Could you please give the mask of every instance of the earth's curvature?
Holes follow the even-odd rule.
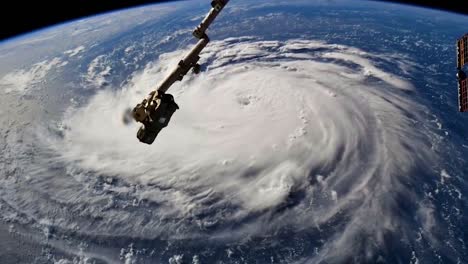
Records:
[[[191,32],[209,9],[209,1],[181,2],[141,7],[84,19],[9,40],[0,44],[0,263],[467,263],[467,202],[467,116],[457,112],[454,41],[468,29],[468,17],[443,12],[383,3],[354,1],[238,1],[232,0],[208,32],[212,41],[202,55],[202,73],[190,75],[170,89],[180,107],[168,126],[151,146],[140,144],[136,138],[137,124],[125,125],[121,114],[137,103],[166,76],[195,41]]]

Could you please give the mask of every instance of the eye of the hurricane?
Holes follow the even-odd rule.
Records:
[[[346,218],[372,233],[392,229],[392,200],[387,194],[406,197],[407,191],[398,184],[415,168],[434,160],[426,141],[412,126],[424,108],[407,97],[412,87],[407,81],[374,65],[375,58],[387,66],[397,60],[400,66],[406,61],[383,54],[376,55],[350,47],[306,40],[276,41],[260,41],[244,37],[240,42],[232,39],[215,42],[201,55],[204,70],[197,76],[190,76],[170,90],[181,109],[173,115],[170,125],[158,136],[153,146],[138,144],[134,134],[136,124],[127,126],[121,123],[121,113],[136,102],[177,63],[182,51],[162,55],[156,63],[149,66],[119,93],[104,91],[93,97],[85,107],[70,109],[63,121],[68,128],[61,139],[47,138],[56,152],[56,162],[64,163],[80,182],[98,177],[114,179],[105,184],[105,195],[112,197],[123,195],[158,206],[148,219],[146,210],[112,209],[134,220],[123,223],[109,211],[101,211],[102,204],[89,198],[82,200],[107,221],[93,230],[106,235],[116,225],[128,225],[111,231],[113,235],[136,234],[143,237],[170,236],[190,237],[214,232],[221,235],[228,229],[232,240],[245,233],[263,235],[283,227],[318,228],[339,218]],[[340,230],[347,230],[336,243],[345,243],[357,230],[344,224]],[[377,215],[385,220],[359,225],[370,215]],[[146,228],[139,228],[132,223],[141,221]],[[418,156],[412,155],[417,148]],[[365,214],[360,208],[367,207]]]

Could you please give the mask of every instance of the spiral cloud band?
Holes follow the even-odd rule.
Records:
[[[396,54],[374,54],[350,47],[308,40],[266,41],[247,37],[213,42],[202,55],[203,70],[199,75],[191,75],[170,89],[180,107],[169,125],[151,146],[140,144],[135,137],[137,125],[123,125],[122,112],[142,99],[176,64],[184,51],[163,54],[158,61],[147,66],[143,72],[134,76],[129,84],[120,91],[100,91],[83,107],[71,107],[65,115],[59,136],[43,133],[43,141],[51,153],[48,162],[66,165],[70,182],[62,181],[61,191],[53,197],[83,219],[79,222],[68,214],[56,212],[54,225],[65,230],[73,228],[84,234],[106,235],[152,239],[209,239],[233,243],[249,237],[272,236],[283,230],[294,233],[307,232],[321,234],[321,242],[314,242],[317,249],[314,258],[340,260],[359,252],[369,252],[384,247],[388,234],[402,234],[417,235],[413,227],[415,220],[423,232],[431,233],[433,220],[430,204],[413,202],[423,200],[410,189],[422,177],[414,172],[438,160],[431,151],[430,137],[417,126],[425,108],[410,98],[415,89],[403,77],[392,74],[386,68],[393,66],[394,72],[403,72],[412,62]],[[408,206],[415,209],[416,215],[408,216],[399,210],[402,201],[408,201]],[[100,186],[92,192],[81,196],[81,186]]]

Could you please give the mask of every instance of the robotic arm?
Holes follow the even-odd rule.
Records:
[[[200,66],[198,63],[200,54],[210,41],[206,31],[230,0],[213,0],[211,3],[212,8],[208,14],[194,31],[193,34],[199,41],[185,57],[180,61],[175,69],[158,85],[157,89],[151,92],[148,97],[135,107],[132,112],[132,116],[134,120],[143,124],[137,134],[138,139],[142,142],[148,144],[152,144],[160,131],[167,126],[173,113],[179,108],[172,95],[166,93],[169,88],[177,81],[181,81],[190,70],[197,74],[200,72]]]

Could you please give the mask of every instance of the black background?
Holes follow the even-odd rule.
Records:
[[[135,6],[154,3],[169,2],[172,0],[63,0],[59,1],[45,0],[35,0],[31,1],[17,0],[5,0],[0,2],[0,40],[24,33],[28,32],[66,21],[92,15],[125,8]]]
[[[152,3],[167,2],[171,0],[71,0],[53,1],[49,0],[29,1],[16,0],[10,1],[6,0],[1,2],[0,7],[0,40],[55,24],[73,19],[118,9]],[[396,2],[431,7],[437,9],[442,9],[454,12],[468,14],[468,0],[419,0],[403,1],[397,0],[391,2]],[[211,1],[206,0],[208,4]]]

